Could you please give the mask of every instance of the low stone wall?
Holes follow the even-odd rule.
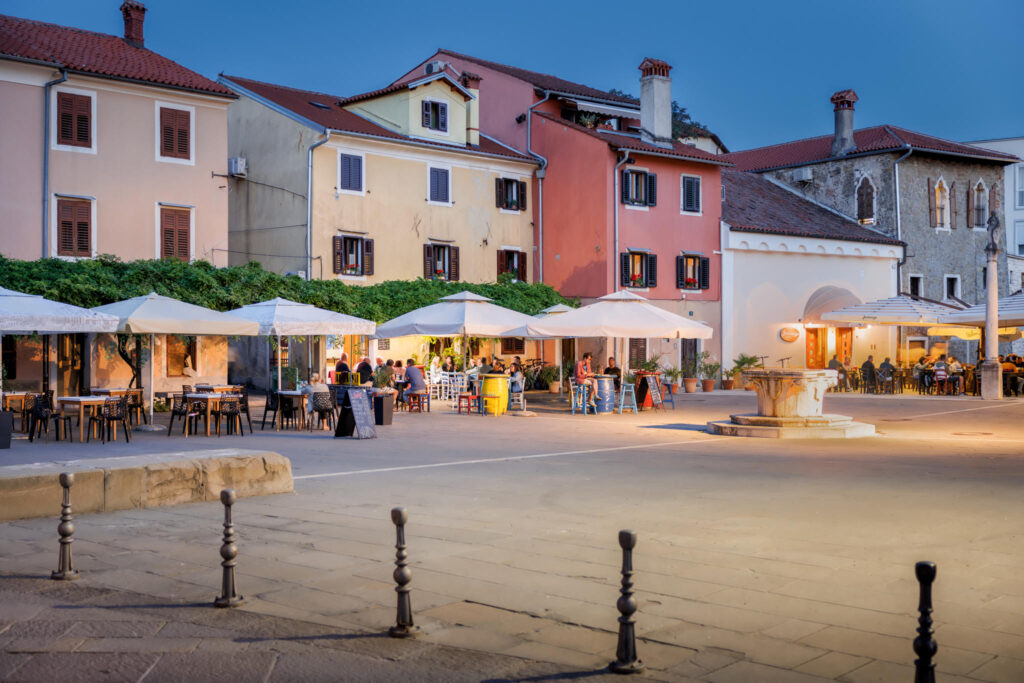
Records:
[[[73,472],[76,479],[70,492],[74,514],[175,505],[186,503],[218,500],[221,489],[233,488],[239,497],[293,492],[293,481],[290,461],[278,453],[237,449],[213,450],[156,454],[125,457],[0,467],[0,521],[59,515],[62,491],[58,479],[59,472]]]

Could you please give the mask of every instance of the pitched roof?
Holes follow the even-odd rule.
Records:
[[[234,97],[228,89],[171,60],[143,47],[133,47],[121,37],[4,15],[0,15],[0,58],[10,58],[50,65],[76,73],[119,79],[228,97]]]
[[[912,148],[920,151],[1008,163],[1019,161],[1015,156],[978,147],[951,141],[889,125],[882,125],[854,131],[855,149],[846,156],[890,152]],[[726,158],[735,164],[740,171],[762,171],[821,162],[832,159],[831,146],[833,135],[826,135],[801,140],[727,154]]]
[[[420,76],[403,80],[380,89],[347,97],[340,101],[341,106],[373,98],[411,88],[437,80],[442,80],[465,99],[471,99],[471,95],[456,79],[448,68],[444,71],[427,76]]]
[[[642,154],[647,154],[677,158],[684,160],[715,164],[725,166],[731,166],[731,162],[727,161],[723,156],[704,151],[694,146],[675,141],[670,149],[644,142],[638,135],[630,134],[604,129],[588,128],[545,112],[535,111],[533,114],[599,139],[605,142],[614,149],[624,148]]]
[[[486,60],[444,49],[439,49],[437,54],[444,54],[478,64],[528,82],[535,86],[544,90],[550,90],[568,94],[638,107],[640,100],[627,96],[615,95],[608,92],[562,79],[558,77],[502,64]]]
[[[729,224],[732,230],[813,238],[901,245],[901,241],[873,230],[810,201],[758,174],[723,168],[722,177],[724,199],[722,203],[722,220]]]
[[[221,74],[222,80],[230,87],[238,90],[244,94],[252,94],[292,113],[315,125],[326,129],[366,136],[388,139],[460,153],[477,154],[507,158],[512,160],[539,163],[534,158],[520,153],[491,138],[481,135],[479,147],[462,147],[411,137],[388,129],[342,107],[338,103],[345,98],[334,95],[304,90]]]

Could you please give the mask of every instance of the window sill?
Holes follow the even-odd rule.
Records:
[[[524,213],[524,210],[499,208],[499,214],[519,215]]]
[[[97,257],[95,252],[90,256],[70,256],[66,255],[54,254],[52,258],[63,260],[69,262],[75,262],[85,260],[95,259]]]
[[[432,206],[451,207],[453,206],[454,202],[451,201],[447,202],[443,202],[435,201],[427,199],[425,200],[427,204]]]
[[[337,275],[337,279],[341,279],[349,281],[366,281],[367,277],[366,275],[359,275],[339,273]]]
[[[339,188],[335,188],[335,196],[336,200],[340,195],[361,196],[362,197],[366,195],[365,189],[355,190],[351,189]]]
[[[194,159],[190,158],[171,157],[161,156],[157,156],[155,161],[162,163],[167,163],[181,165],[194,166],[195,164]]]
[[[646,287],[637,287],[630,285],[625,288],[629,290],[635,292],[649,292],[651,288],[644,286]]]
[[[649,206],[645,205],[624,204],[624,208],[630,210],[647,212],[650,208]]]
[[[687,216],[699,217],[703,216],[702,211],[690,211],[680,210],[680,215]]]
[[[95,145],[87,147],[82,146],[66,145],[55,143],[51,144],[51,150],[56,151],[62,151],[97,155],[97,150]]]

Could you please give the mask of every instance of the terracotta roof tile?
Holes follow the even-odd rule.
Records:
[[[917,150],[941,154],[951,154],[1008,163],[1019,161],[1015,156],[943,139],[893,126],[884,125],[857,130],[853,133],[856,147],[851,154],[880,153],[906,149],[908,145]],[[724,156],[740,170],[749,171],[761,171],[820,162],[831,159],[832,134],[743,151],[733,152]]]
[[[145,48],[133,47],[121,37],[4,15],[0,15],[0,58],[8,57],[45,63],[77,73],[128,80],[172,88],[201,92],[220,96],[233,97],[229,90],[173,61]]]
[[[726,166],[731,166],[731,162],[727,160],[721,155],[717,155],[677,141],[673,144],[672,148],[666,148],[647,143],[633,135],[614,132],[607,129],[596,129],[588,128],[545,112],[534,111],[536,115],[594,137],[606,142],[612,148],[624,148],[643,153],[674,157],[684,160],[711,163]]]
[[[557,91],[574,95],[635,106],[639,107],[639,100],[628,96],[621,96],[587,86],[562,79],[558,77],[485,60],[441,48],[438,53],[469,61],[523,80],[541,89]]]
[[[901,241],[873,230],[810,201],[758,174],[725,168],[722,173],[723,192],[722,219],[736,231],[786,235],[813,238],[901,245]]]
[[[537,163],[536,159],[522,154],[492,139],[481,136],[479,147],[461,147],[412,138],[374,123],[363,117],[341,107],[338,103],[343,97],[312,91],[302,90],[229,75],[220,74],[229,87],[233,84],[296,114],[317,125],[334,130],[424,145],[456,153],[481,154]]]

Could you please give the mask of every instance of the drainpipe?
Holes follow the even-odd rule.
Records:
[[[895,161],[893,166],[894,172],[895,207],[897,239],[901,241],[900,187],[899,180],[899,164],[904,160],[911,155],[914,149],[907,144],[906,152]],[[901,293],[902,285],[901,271],[907,260],[907,246],[903,245],[903,257],[897,263],[897,294]],[[903,343],[903,326],[897,327],[897,351],[901,351]]]
[[[313,173],[313,153],[316,148],[327,142],[330,138],[331,129],[324,129],[324,138],[312,144],[309,148],[308,153],[307,176],[307,200],[306,233],[306,280],[311,280],[312,258],[312,230],[311,226],[312,216],[313,186],[312,171]]]
[[[48,227],[49,219],[49,156],[50,134],[50,95],[51,87],[67,81],[67,73],[65,69],[61,69],[59,78],[50,81],[44,84],[44,126],[42,166],[42,258],[47,258],[49,254],[49,232]]]
[[[535,172],[538,179],[538,196],[537,200],[538,212],[538,250],[539,254],[537,279],[539,283],[544,283],[543,256],[543,183],[548,163],[547,158],[533,151],[531,146],[532,134],[532,117],[533,109],[549,100],[551,95],[550,91],[546,91],[543,99],[530,106],[527,113],[527,150],[529,154],[538,158],[541,162],[541,167]]]
[[[631,161],[628,150],[624,148],[620,148],[618,152],[623,154],[622,158],[617,162],[613,170],[614,180],[614,192],[613,196],[614,216],[613,281],[614,289],[615,292],[619,291],[621,276],[618,269],[621,267],[619,253],[619,219],[620,175],[619,170],[621,166]]]

